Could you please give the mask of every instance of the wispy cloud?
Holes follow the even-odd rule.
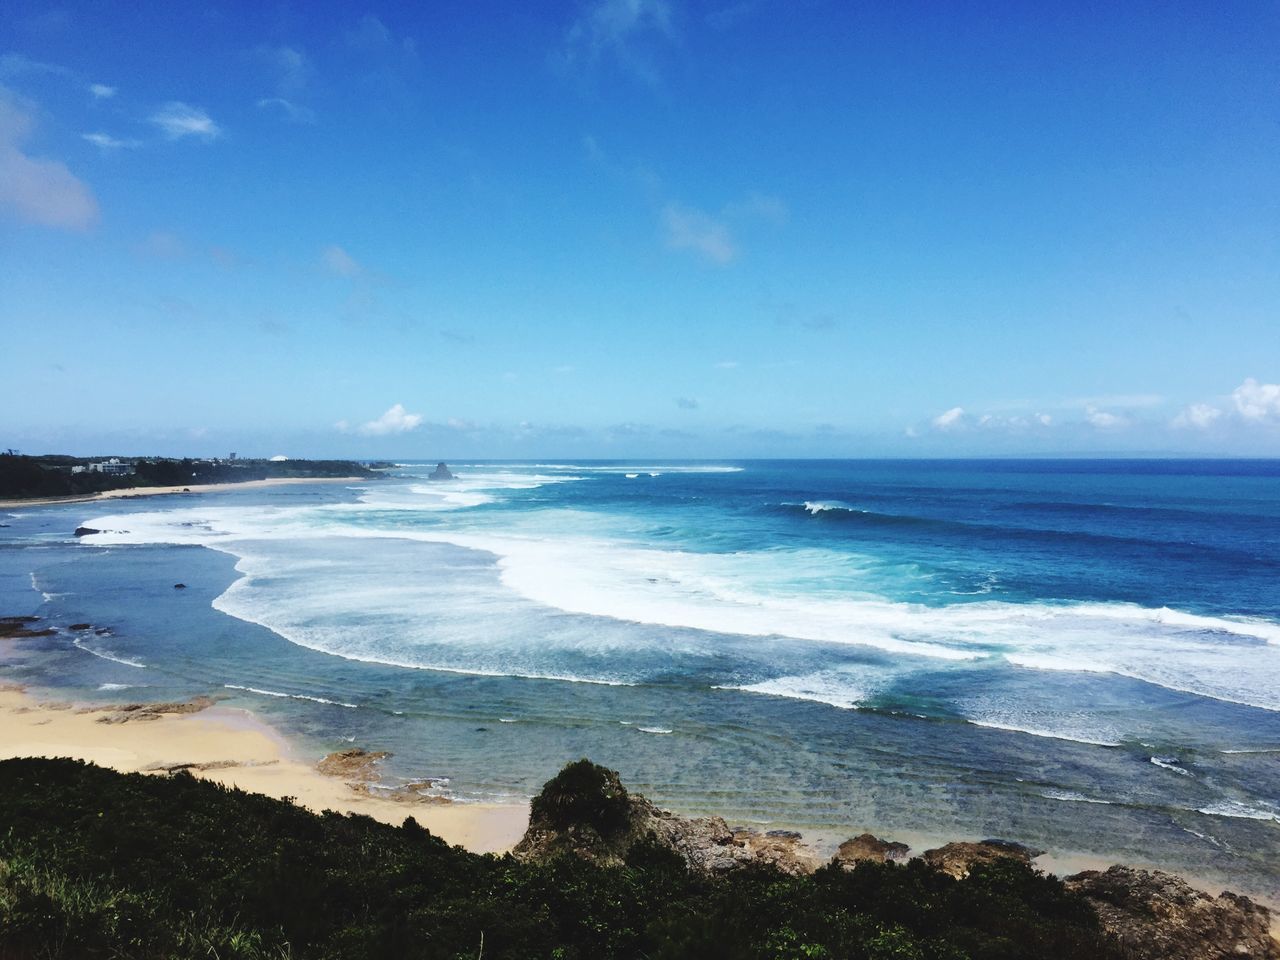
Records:
[[[1092,426],[1100,430],[1109,430],[1118,429],[1128,426],[1130,422],[1127,418],[1089,405],[1085,411],[1085,419]]]
[[[695,410],[699,408],[700,404],[696,398],[684,397],[678,397],[675,401],[677,407],[684,410]]]
[[[671,5],[665,0],[592,0],[570,26],[559,56],[560,63],[567,69],[591,69],[606,59],[616,63],[622,71],[650,85],[656,84],[659,76],[650,45],[652,41],[667,42],[675,36]]]
[[[727,264],[737,256],[737,248],[729,227],[722,221],[702,211],[669,202],[662,211],[662,220],[667,245],[672,249],[690,250],[715,263]]]
[[[93,132],[81,134],[83,139],[105,151],[112,151],[120,149],[133,149],[141,146],[142,142],[135,139],[120,139],[103,132]]]
[[[361,424],[353,429],[347,421],[340,421],[334,426],[341,432],[354,432],[367,436],[381,436],[401,434],[413,431],[423,423],[422,415],[409,413],[402,404],[396,403],[376,419]]]
[[[95,100],[100,100],[113,98],[119,90],[115,87],[99,83],[93,83],[88,86],[88,91]]]
[[[1186,429],[1191,428],[1205,430],[1211,427],[1222,415],[1222,410],[1209,404],[1197,403],[1187,407],[1173,418],[1170,425],[1178,429]]]
[[[281,97],[296,97],[308,84],[314,71],[310,60],[302,50],[288,46],[262,46],[256,49],[257,57],[266,64],[274,76],[274,88]]]
[[[273,97],[258,100],[256,104],[258,108],[278,111],[290,122],[301,124],[314,124],[316,120],[315,112],[309,108],[294,103],[282,97]]]
[[[947,431],[955,429],[963,425],[963,419],[965,415],[964,409],[959,406],[951,408],[935,417],[931,421],[934,428],[938,430]]]
[[[714,366],[717,369],[735,369],[739,367],[739,362],[734,360],[723,360],[715,363]]]
[[[99,208],[91,190],[60,161],[31,157],[21,148],[33,129],[34,105],[4,87],[0,87],[0,206],[23,221],[49,227],[83,231],[94,225],[98,220]]]
[[[157,126],[169,140],[177,140],[191,136],[209,143],[221,135],[222,130],[203,109],[189,105],[180,101],[170,101],[159,108],[150,118],[150,122]]]
[[[0,78],[7,78],[19,76],[25,74],[50,74],[68,76],[72,71],[65,67],[54,63],[35,60],[19,52],[8,52],[0,56]]]
[[[380,18],[371,14],[366,14],[346,36],[348,45],[355,49],[369,53],[385,53],[393,51],[405,54],[416,56],[417,52],[416,41],[410,37],[397,37]]]
[[[363,272],[363,266],[341,247],[337,245],[329,245],[322,251],[321,262],[326,269],[339,276],[350,278],[358,276]]]

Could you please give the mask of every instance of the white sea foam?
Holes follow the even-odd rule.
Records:
[[[100,691],[118,691],[132,688],[137,685],[129,684],[105,682],[100,684],[97,688]]]
[[[1280,813],[1273,809],[1266,809],[1250,806],[1234,800],[1224,800],[1198,808],[1198,812],[1212,816],[1280,822]]]
[[[830,670],[795,676],[787,676],[736,686],[722,686],[716,688],[819,702],[843,709],[853,709],[863,704],[872,697],[873,686],[862,678],[847,671]]]
[[[1105,805],[1113,805],[1114,801],[1107,800],[1091,797],[1070,790],[1047,789],[1041,792],[1041,796],[1048,799],[1070,802],[1078,802]]]
[[[1119,741],[1092,736],[1087,733],[1079,734],[1057,729],[1038,727],[990,720],[970,719],[967,721],[976,726],[1013,732],[1023,733],[1028,735],[1106,747],[1116,747],[1121,745]]]
[[[229,683],[224,684],[224,688],[242,691],[275,698],[292,699],[307,701],[328,705],[334,705],[350,709],[358,709],[356,704],[338,701],[311,695],[282,692]]]
[[[635,728],[640,732],[658,735],[666,735],[671,734],[675,731],[669,728],[643,726],[639,726]]]
[[[872,649],[895,656],[903,673],[932,662],[1006,662],[1024,669],[1110,674],[1220,700],[1280,711],[1280,624],[1255,618],[1206,616],[1122,603],[1013,603],[991,600],[935,606],[894,601],[877,594],[876,562],[836,550],[780,548],[718,553],[671,550],[642,545],[646,528],[586,510],[546,509],[526,513],[470,511],[458,501],[438,512],[422,503],[456,494],[502,496],[502,486],[567,480],[544,473],[506,477],[488,464],[479,485],[451,490],[418,483],[370,487],[360,503],[281,507],[200,506],[86,519],[85,525],[112,532],[81,538],[96,545],[149,542],[201,544],[236,555],[242,578],[214,602],[218,609],[273,630],[299,644],[352,659],[473,674],[626,684],[641,679],[617,672],[606,655],[589,658],[590,670],[565,669],[565,645],[518,632],[524,607],[499,622],[492,613],[517,596],[540,607],[612,620],[608,654],[654,640],[650,629],[639,639],[616,639],[629,624],[766,640],[811,641]],[[322,538],[416,540],[482,551],[495,557],[504,593],[477,574],[469,588],[441,596],[435,575],[395,567],[336,568],[318,543],[304,561],[301,547]],[[866,693],[851,676],[826,689],[782,677],[747,686],[753,692],[818,699],[841,706],[859,703]],[[973,715],[973,721],[1043,735],[1110,745],[1122,738],[1005,718]],[[443,628],[416,628],[413,617],[442,609]],[[281,587],[281,575],[302,573],[308,581]],[[404,631],[404,642],[388,643],[389,631]],[[375,607],[379,617],[362,620],[362,612]],[[593,472],[573,465],[575,479]],[[571,642],[586,651],[590,637]],[[486,640],[484,628],[502,635]]]
[[[72,642],[75,647],[96,657],[119,664],[144,670],[147,666],[142,662],[118,655],[113,652],[89,646],[85,643],[83,638],[75,638]]]
[[[1193,776],[1191,772],[1180,765],[1177,758],[1152,756],[1149,759],[1152,764],[1156,766],[1173,772],[1183,776],[1189,777]]]
[[[820,500],[818,501],[805,501],[800,505],[812,515],[828,512],[866,513],[867,512],[845,502],[836,500]]]

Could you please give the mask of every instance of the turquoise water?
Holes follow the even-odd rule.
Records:
[[[317,753],[352,743],[394,751],[392,777],[445,777],[455,798],[525,798],[565,760],[588,754],[670,807],[814,829],[1009,836],[1055,850],[1094,853],[1194,871],[1275,899],[1280,886],[1280,462],[1264,461],[767,462],[731,463],[454,463],[457,481],[427,482],[432,464],[404,465],[376,484],[294,487],[16,510],[0,524],[0,614],[36,613],[65,629],[0,668],[8,678],[112,700],[218,691],[271,717]],[[69,534],[83,523],[104,532],[77,540]]]

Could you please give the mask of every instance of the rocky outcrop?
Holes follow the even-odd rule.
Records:
[[[74,536],[80,537],[97,534],[103,532],[97,529],[85,526],[78,526],[74,532]]]
[[[966,877],[976,865],[1012,859],[1027,864],[1045,852],[1010,841],[994,839],[990,839],[979,842],[951,842],[939,848],[925,851],[921,858],[933,867],[958,879]]]
[[[427,476],[429,480],[442,481],[456,479],[444,462],[439,462],[433,472]]]
[[[317,769],[320,773],[352,782],[366,784],[380,780],[380,774],[374,765],[392,755],[386,751],[370,751],[359,748],[354,748],[328,754],[317,765]]]
[[[1193,888],[1176,875],[1118,865],[1103,871],[1087,871],[1065,879],[1067,888],[1083,896],[1095,909],[1106,932],[1117,939],[1135,960],[1279,960],[1280,948],[1271,936],[1269,911],[1247,898],[1226,891],[1215,898]]]
[[[39,622],[41,618],[33,616],[0,617],[0,639],[25,639],[49,636],[54,634],[55,630],[51,628],[43,628],[32,626]]]
[[[899,842],[882,840],[869,833],[864,833],[841,844],[833,858],[833,862],[847,869],[852,869],[857,863],[867,861],[880,863],[887,862],[900,862],[908,859],[909,845]]]
[[[200,712],[216,704],[216,699],[209,696],[199,696],[187,701],[154,703],[135,703],[104,707],[94,707],[84,708],[81,712],[104,712],[103,716],[97,718],[97,723],[110,724],[156,720],[167,715],[185,715]]]
[[[513,853],[519,859],[542,860],[566,852],[606,865],[622,865],[637,846],[651,843],[677,854],[691,869],[717,873],[765,863],[793,876],[813,871],[821,861],[799,841],[799,835],[788,831],[761,832],[744,828],[731,829],[721,817],[685,818],[661,809],[639,794],[630,794],[621,783],[617,773],[584,760],[570,765],[545,785],[532,804],[529,827]]]

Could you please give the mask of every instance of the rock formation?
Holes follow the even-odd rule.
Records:
[[[937,869],[958,879],[966,877],[975,865],[989,863],[1004,859],[1013,859],[1027,864],[1045,852],[1009,841],[989,839],[979,842],[951,842],[939,848],[925,851],[921,858]]]
[[[429,480],[443,481],[455,479],[455,477],[449,470],[446,463],[439,462],[433,472],[427,476]]]
[[[880,862],[900,862],[908,859],[909,846],[899,842],[882,840],[869,833],[864,833],[841,844],[833,858],[833,862],[847,869],[852,869],[857,863],[865,861]]]
[[[1189,886],[1181,877],[1116,864],[1105,871],[1087,871],[1065,879],[1067,888],[1083,896],[1095,909],[1106,932],[1117,939],[1136,960],[1278,960],[1280,948],[1269,932],[1269,910],[1244,897],[1226,891],[1215,898]]]
[[[720,873],[753,864],[769,864],[792,876],[814,871],[821,861],[799,842],[799,835],[788,831],[761,832],[743,828],[733,829],[721,817],[685,818],[658,808],[641,795],[629,793],[620,781],[617,773],[584,760],[569,765],[547,784],[533,802],[528,830],[513,852],[516,857],[529,860],[545,859],[565,851],[605,865],[622,865],[636,846],[649,841],[680,856],[693,869]]]

